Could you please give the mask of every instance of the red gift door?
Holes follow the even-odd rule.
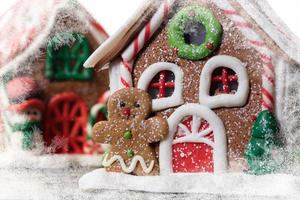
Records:
[[[45,116],[44,135],[45,141],[48,146],[51,147],[52,152],[58,153],[77,154],[82,154],[84,145],[86,142],[87,134],[86,130],[87,120],[87,107],[85,103],[80,96],[72,92],[66,92],[55,95],[49,102],[47,107],[46,118]]]
[[[191,104],[186,104],[176,109],[168,119],[169,129],[168,137],[160,143],[159,156],[160,168],[161,174],[180,173],[214,172],[224,172],[227,168],[227,150],[225,130],[224,126],[220,118],[210,109],[206,106],[203,105],[190,103]]]

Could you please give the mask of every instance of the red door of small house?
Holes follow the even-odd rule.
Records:
[[[58,153],[79,154],[83,153],[83,148],[86,141],[87,135],[86,131],[87,117],[87,107],[84,101],[76,94],[72,92],[66,92],[55,95],[49,102],[47,108],[45,124],[44,136],[46,144],[51,148],[53,152]]]
[[[177,173],[182,172],[214,172],[213,154],[213,150],[212,145],[214,137],[213,132],[208,123],[208,122],[202,119],[202,120],[195,115],[185,117],[178,125],[177,130],[175,134],[173,143],[172,148],[172,164],[173,172]]]

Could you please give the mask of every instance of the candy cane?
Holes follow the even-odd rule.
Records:
[[[93,126],[97,121],[97,117],[100,112],[104,114],[106,114],[106,104],[109,97],[110,93],[111,92],[107,91],[99,98],[98,103],[93,106],[90,111],[87,126],[86,128],[87,132],[87,141],[84,145],[84,153],[89,154],[96,154],[103,153],[103,149],[106,147],[102,148],[102,144],[94,143],[92,140],[92,130]]]
[[[132,62],[128,62],[124,60],[122,60],[120,64],[120,88],[123,88],[132,87],[133,84],[132,79],[133,62],[132,60]]]
[[[274,107],[274,99],[275,77],[275,71],[273,63],[273,53],[267,46],[261,37],[256,33],[251,24],[246,21],[239,13],[239,12],[232,7],[228,0],[213,0],[216,4],[223,12],[229,19],[233,21],[235,25],[242,33],[248,40],[251,46],[255,48],[260,54],[260,58],[263,64],[262,83],[262,90],[261,88],[262,96],[262,110],[267,110],[272,111]]]
[[[110,93],[111,92],[107,91],[98,99],[98,102],[93,106],[92,107],[90,111],[87,126],[87,136],[89,141],[92,137],[92,129],[93,125],[97,122],[97,117],[100,112],[103,112],[101,113],[105,114],[106,104],[110,95]]]
[[[91,109],[88,120],[87,128],[87,132],[88,140],[92,138],[92,129],[93,125],[97,122],[97,117],[100,112],[104,114],[104,109],[106,109],[106,105],[104,104],[98,103],[94,105]]]
[[[121,87],[128,87],[132,86],[132,75],[133,63],[136,56],[160,26],[165,18],[167,17],[170,11],[170,7],[174,4],[175,0],[164,0],[164,1],[150,20],[133,41],[122,54],[121,56],[123,60],[120,64],[120,79]]]

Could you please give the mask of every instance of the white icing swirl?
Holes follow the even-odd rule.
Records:
[[[151,161],[149,166],[147,168],[147,166],[143,157],[138,155],[133,157],[129,166],[126,165],[124,159],[119,155],[115,155],[108,160],[107,161],[108,153],[104,158],[102,162],[102,164],[105,168],[106,167],[112,166],[110,165],[116,161],[119,161],[120,164],[122,169],[125,173],[129,173],[133,172],[136,167],[138,161],[139,161],[141,165],[144,172],[148,174],[153,170],[154,164],[154,160]]]

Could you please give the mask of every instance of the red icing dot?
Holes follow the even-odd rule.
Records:
[[[207,43],[206,47],[211,50],[215,49],[214,48],[214,47],[213,43],[209,42],[210,43]]]
[[[252,115],[251,118],[252,121],[255,122],[257,117],[256,115]]]
[[[173,48],[173,51],[176,55],[178,53],[178,49],[177,48]]]

